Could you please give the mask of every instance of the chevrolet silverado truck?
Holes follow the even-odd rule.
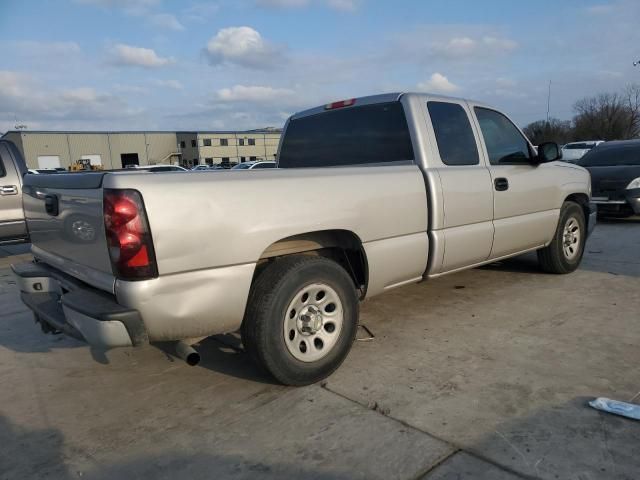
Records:
[[[392,93],[340,101],[294,114],[286,123],[277,156],[278,168],[246,172],[146,174],[133,171],[27,176],[24,186],[24,204],[35,262],[14,266],[24,302],[50,330],[65,332],[98,347],[106,348],[175,341],[177,355],[194,365],[200,358],[193,346],[207,336],[240,331],[245,350],[280,382],[292,385],[310,384],[331,374],[346,357],[356,336],[360,302],[392,289],[536,250],[542,270],[564,275],[578,268],[588,234],[595,224],[595,211],[590,204],[590,176],[583,167],[556,161],[561,155],[556,143],[541,144],[537,151],[508,117],[492,107],[467,100],[413,93]],[[83,218],[98,233],[88,241],[78,241],[66,232],[69,216]]]
[[[0,245],[28,242],[28,234],[22,206],[22,189],[23,177],[27,172],[27,168],[22,156],[14,144],[6,140],[0,140]]]

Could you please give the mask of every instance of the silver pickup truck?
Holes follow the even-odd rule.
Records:
[[[556,143],[541,144],[536,151],[518,128],[501,112],[473,101],[422,94],[394,93],[335,102],[295,114],[288,119],[278,152],[278,169],[191,173],[106,172],[29,176],[24,183],[24,204],[35,263],[14,266],[24,300],[42,324],[105,348],[175,340],[177,353],[191,364],[200,359],[192,346],[207,336],[240,330],[245,350],[279,381],[301,386],[326,377],[346,359],[358,326],[359,302],[394,288],[470,268],[529,251],[537,251],[543,271],[568,274],[579,266],[587,236],[595,223],[595,212],[590,205],[590,177],[585,168],[557,161],[560,154]],[[85,225],[81,236],[72,225]]]
[[[5,140],[0,140],[0,245],[22,243],[28,241],[28,235],[22,207],[22,188],[23,178],[27,171],[26,165],[20,153],[13,143]]]

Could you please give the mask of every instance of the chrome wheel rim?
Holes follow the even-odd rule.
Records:
[[[563,249],[564,255],[567,260],[572,260],[576,258],[580,250],[581,234],[579,223],[575,217],[570,217],[565,224],[563,235]]]
[[[294,296],[285,312],[283,333],[286,346],[293,357],[303,362],[315,362],[329,354],[337,342],[344,322],[344,310],[339,296],[335,290],[325,283],[314,283],[301,288]]]

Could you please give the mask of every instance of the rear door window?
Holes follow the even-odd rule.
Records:
[[[491,165],[529,163],[531,155],[528,142],[513,123],[504,115],[496,111],[487,108],[475,107],[475,111],[485,143]]]
[[[4,161],[1,154],[0,155],[0,178],[6,176],[6,170],[4,165]]]
[[[427,106],[433,127],[441,159],[444,164],[452,166],[475,165],[479,164],[478,149],[468,116],[462,106],[457,103],[429,101]]]
[[[279,168],[286,168],[344,166],[370,164],[382,164],[403,161],[414,161],[414,155],[407,123],[401,102],[395,102],[349,107],[291,120],[286,129],[279,156]]]

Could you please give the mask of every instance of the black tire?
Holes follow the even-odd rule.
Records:
[[[583,256],[587,232],[586,223],[583,208],[578,204],[572,201],[568,201],[563,204],[561,209],[559,221],[553,238],[551,242],[548,246],[537,251],[538,260],[542,270],[548,273],[561,274],[571,273],[577,269]],[[572,219],[576,222],[580,236],[573,250],[576,253],[566,253],[564,246],[565,238],[565,228]]]
[[[294,255],[278,259],[264,269],[252,285],[241,331],[244,347],[254,360],[283,384],[301,386],[316,382],[328,376],[338,368],[347,356],[356,337],[359,312],[359,302],[353,280],[343,268],[335,262],[327,258],[315,256]],[[306,286],[318,283],[326,284],[338,294],[343,314],[343,323],[334,344],[324,357],[312,362],[301,361],[294,357],[285,343],[284,324],[290,303]]]

